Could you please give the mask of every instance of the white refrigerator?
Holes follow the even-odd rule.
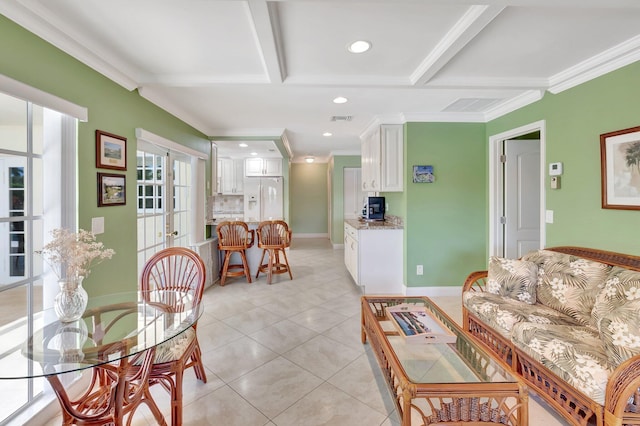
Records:
[[[269,220],[284,219],[283,212],[283,177],[246,177],[244,180],[244,221],[251,222]]]

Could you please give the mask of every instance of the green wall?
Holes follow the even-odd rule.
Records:
[[[333,244],[344,244],[344,168],[361,168],[361,156],[333,156],[329,166],[329,170],[331,186],[331,195],[332,208],[331,215],[332,215],[330,235],[330,239]]]
[[[211,146],[205,135],[142,98],[136,91],[130,92],[0,15],[0,73],[9,77],[88,108],[89,121],[78,124],[78,179],[79,227],[91,230],[91,217],[105,217],[105,233],[98,237],[106,246],[116,251],[115,257],[94,268],[84,284],[91,295],[135,289],[137,285],[137,265],[136,246],[134,237],[137,233],[136,216],[136,147],[135,128],[139,127],[158,135],[210,155]],[[127,169],[126,174],[127,190],[125,206],[97,207],[95,155],[95,129],[127,137]],[[206,178],[210,186],[210,173]]]
[[[290,226],[294,233],[303,234],[326,234],[328,227],[328,195],[327,172],[328,165],[325,163],[315,163],[311,164],[303,163],[292,163],[290,175],[291,176],[290,195],[292,201],[290,209]]]
[[[601,209],[600,134],[640,125],[640,61],[556,95],[547,93],[543,99],[531,105],[487,123],[487,137],[540,120],[546,120],[546,164],[553,162],[564,162],[560,190],[549,190],[549,177],[546,175],[546,210],[554,210],[554,224],[546,224],[546,246],[567,245],[577,245],[639,255],[638,231],[640,227],[640,211]]]
[[[460,286],[470,271],[484,268],[486,264],[486,237],[487,221],[485,196],[486,192],[485,124],[453,123],[406,123],[405,128],[405,190],[402,194],[394,193],[385,193],[390,199],[390,209],[395,213],[405,211],[404,220],[405,283],[410,287],[447,286]],[[435,183],[412,183],[413,165],[433,165],[435,178]],[[424,275],[419,276],[415,273],[418,264],[424,265]]]

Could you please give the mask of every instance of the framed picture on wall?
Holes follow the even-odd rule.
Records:
[[[127,169],[126,158],[126,145],[127,139],[121,136],[116,135],[99,130],[96,130],[96,167],[98,168],[120,170],[124,171]]]
[[[126,203],[126,180],[125,175],[102,173],[97,173],[98,199],[98,207],[125,205]]]
[[[640,126],[600,135],[602,202],[602,208],[609,209],[640,210]]]
[[[434,183],[435,177],[433,171],[433,166],[429,165],[413,165],[413,183]]]

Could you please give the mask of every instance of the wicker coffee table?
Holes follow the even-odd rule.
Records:
[[[432,301],[425,297],[405,297],[363,296],[361,301],[362,307],[362,343],[369,341],[393,396],[404,426],[419,425],[427,425],[471,423],[478,425],[502,424],[528,426],[528,398],[526,386],[511,374],[508,366],[485,351]],[[410,343],[399,333],[387,316],[386,308],[401,304],[426,308],[426,313],[437,320],[456,336],[456,343]]]

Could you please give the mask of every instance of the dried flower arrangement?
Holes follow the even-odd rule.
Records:
[[[105,259],[109,259],[115,254],[114,250],[104,248],[103,243],[97,242],[94,234],[88,231],[81,229],[76,233],[72,232],[67,229],[54,229],[51,233],[53,239],[40,250],[35,253],[42,255],[45,260],[52,268],[59,279],[78,277],[87,277],[90,272],[90,268],[100,263]]]

